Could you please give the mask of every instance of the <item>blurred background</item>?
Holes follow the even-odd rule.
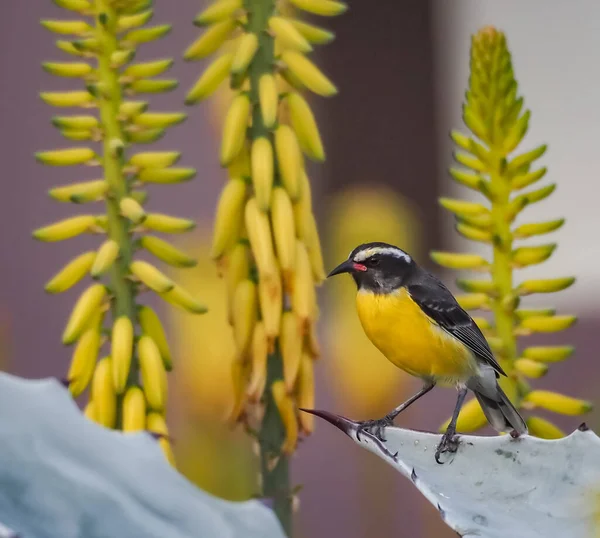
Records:
[[[437,206],[436,197],[459,193],[445,171],[451,163],[450,128],[460,127],[461,100],[467,83],[470,34],[490,23],[506,33],[520,87],[534,118],[525,145],[550,144],[545,161],[558,192],[526,213],[530,220],[567,216],[568,223],[553,237],[560,245],[551,262],[533,270],[538,276],[578,276],[575,287],[550,298],[562,313],[575,313],[581,317],[574,329],[542,339],[546,342],[574,343],[578,349],[575,358],[552,367],[542,386],[597,401],[600,373],[593,334],[599,325],[600,245],[594,234],[600,224],[596,143],[600,138],[600,64],[596,61],[600,38],[595,25],[600,16],[600,4],[592,0],[571,3],[543,0],[437,0],[350,0],[347,15],[325,22],[337,34],[334,44],[318,51],[318,62],[342,91],[332,100],[313,99],[328,155],[325,165],[310,170],[316,209],[328,268],[340,262],[359,241],[391,241],[413,253],[422,264],[439,273],[428,260],[428,250],[461,247],[449,219]],[[2,0],[0,8],[0,186],[0,359],[4,369],[26,377],[64,376],[70,358],[59,338],[77,291],[54,297],[44,294],[43,285],[69,258],[98,242],[90,236],[52,245],[32,241],[31,230],[73,213],[72,207],[52,202],[45,193],[52,186],[81,178],[81,170],[43,168],[34,161],[33,152],[60,146],[60,136],[49,123],[53,111],[39,100],[38,91],[72,87],[41,71],[40,61],[62,59],[51,35],[40,27],[38,19],[63,16],[50,0]],[[170,416],[180,470],[202,487],[230,499],[246,499],[257,492],[256,469],[251,447],[243,433],[225,428],[220,422],[230,403],[229,366],[234,347],[225,317],[224,291],[207,253],[215,203],[226,175],[219,167],[217,155],[226,94],[190,111],[189,119],[158,144],[159,148],[183,151],[182,165],[199,169],[195,181],[175,187],[151,189],[150,208],[196,219],[200,226],[182,244],[201,259],[197,268],[180,273],[181,282],[209,304],[210,314],[198,317],[182,315],[157,303],[167,322],[177,362],[171,378]],[[294,483],[303,485],[296,536],[305,537],[402,535],[414,537],[453,536],[415,489],[382,461],[346,441],[341,434],[325,424],[318,424],[315,434],[301,445],[293,461]],[[419,387],[417,383],[390,367],[359,331],[351,279],[339,279],[320,288],[322,357],[318,366],[317,406],[358,420],[381,416]],[[174,31],[160,42],[144,46],[138,59],[168,56],[177,58],[198,33],[190,21],[203,6],[203,0],[155,0],[156,23],[173,23]],[[402,426],[435,430],[451,411],[455,394],[439,389],[401,416]],[[171,74],[180,81],[179,91],[151,98],[155,110],[181,110],[185,91],[195,81],[203,65],[177,62]],[[578,426],[578,418],[552,416],[568,432]],[[449,284],[455,275],[442,275]],[[595,415],[587,423],[597,426]]]

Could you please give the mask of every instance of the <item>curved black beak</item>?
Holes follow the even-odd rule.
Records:
[[[352,272],[354,268],[353,266],[353,262],[350,260],[346,260],[330,272],[327,276],[328,278],[340,274]]]

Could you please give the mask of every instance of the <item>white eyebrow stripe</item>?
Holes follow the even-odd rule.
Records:
[[[354,258],[354,262],[362,262],[376,254],[381,255],[390,255],[395,257],[399,259],[403,259],[407,262],[411,262],[411,257],[406,253],[400,249],[391,247],[371,247],[373,248],[366,249],[357,253]]]

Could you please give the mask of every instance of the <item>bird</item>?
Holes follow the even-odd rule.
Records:
[[[384,242],[372,242],[359,245],[350,254],[347,259],[329,273],[328,278],[346,273],[351,275],[357,285],[356,306],[362,327],[369,339],[389,361],[399,368],[423,381],[421,390],[380,419],[359,422],[357,440],[362,432],[369,433],[385,443],[385,428],[392,425],[398,415],[437,385],[456,387],[458,395],[451,419],[434,455],[438,464],[443,453],[456,452],[459,442],[456,436],[456,422],[468,391],[472,391],[479,402],[489,424],[498,432],[509,432],[515,438],[528,433],[526,424],[498,383],[499,377],[507,375],[494,356],[481,330],[448,289],[437,277],[420,267],[410,254],[398,247]]]

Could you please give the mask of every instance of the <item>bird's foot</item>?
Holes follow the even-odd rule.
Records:
[[[361,433],[367,433],[374,436],[381,441],[384,442],[386,441],[385,432],[385,428],[393,425],[393,419],[387,416],[383,417],[383,418],[375,420],[369,420],[358,423],[358,428],[356,433],[357,441],[360,441],[360,437]]]
[[[445,453],[455,453],[457,450],[460,443],[459,436],[455,435],[455,431],[447,431],[443,436],[440,443],[437,447],[435,454],[435,459],[438,464],[444,464],[440,460],[440,456]]]

